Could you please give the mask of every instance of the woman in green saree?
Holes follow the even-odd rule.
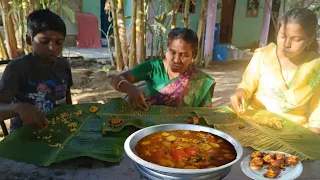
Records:
[[[192,107],[212,107],[212,102],[211,101],[213,89],[215,82],[211,77],[197,69],[191,65],[192,60],[196,57],[198,46],[198,39],[196,34],[192,30],[185,28],[175,28],[168,33],[168,41],[165,59],[159,59],[149,60],[142,63],[130,70],[114,77],[111,82],[112,86],[117,90],[121,92],[127,93],[129,100],[135,108],[142,110],[147,110],[149,105],[165,105],[175,107],[187,106]],[[146,81],[146,93],[145,95],[133,84],[140,81]]]

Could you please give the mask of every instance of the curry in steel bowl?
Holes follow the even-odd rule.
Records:
[[[144,160],[162,166],[174,168],[189,169],[201,169],[217,167],[227,164],[235,160],[237,155],[235,148],[230,142],[216,135],[201,131],[185,130],[172,130],[168,131],[159,131],[148,135],[139,140],[135,148],[137,155]]]

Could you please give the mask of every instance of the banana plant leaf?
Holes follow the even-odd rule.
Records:
[[[50,123],[47,128],[42,131],[35,131],[31,128],[27,126],[22,127],[9,135],[0,142],[0,157],[7,158],[28,163],[36,164],[42,166],[49,166],[50,164],[78,157],[82,156],[86,156],[110,162],[119,162],[123,154],[123,144],[125,140],[133,131],[133,127],[126,127],[121,132],[115,133],[111,132],[106,136],[102,136],[101,125],[101,119],[95,114],[89,112],[90,107],[94,105],[100,107],[102,104],[83,104],[79,105],[66,105],[55,109],[46,115]],[[60,115],[66,112],[70,114],[70,118],[66,118],[67,122],[57,118],[62,116]],[[82,115],[77,117],[76,113],[78,110],[82,110]]]
[[[235,115],[232,109],[228,107],[220,107],[222,108],[215,109],[210,112],[203,112],[195,113],[200,117],[205,118],[207,123],[214,126],[217,129],[229,134],[234,137],[245,147],[251,147],[257,150],[269,150],[280,151],[299,156],[301,160],[320,160],[320,136],[312,132],[306,128],[293,122],[294,121],[289,120],[264,110],[257,111],[249,110],[241,116]],[[268,123],[261,124],[264,120]]]
[[[114,131],[117,132],[123,129],[124,126],[132,125],[138,128],[143,128],[151,126],[160,124],[177,123],[187,123],[188,117],[192,117],[197,116],[193,112],[198,109],[200,113],[204,110],[200,110],[200,108],[176,108],[164,106],[150,106],[148,111],[143,111],[135,110],[130,103],[124,100],[125,99],[113,99],[106,104],[106,105],[101,108],[97,114],[101,117],[102,121],[102,128],[104,132]],[[112,115],[112,119],[113,118],[117,117],[124,120],[121,127],[114,127],[110,126],[110,119]],[[199,124],[202,125],[207,125],[204,119],[200,119]]]

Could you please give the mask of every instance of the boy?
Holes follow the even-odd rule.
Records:
[[[45,128],[48,122],[43,113],[47,112],[61,104],[72,104],[70,89],[73,83],[72,78],[71,69],[68,63],[65,59],[58,57],[61,54],[66,33],[66,27],[63,21],[59,16],[48,10],[38,10],[33,12],[28,16],[27,23],[27,31],[26,40],[28,45],[32,46],[33,49],[32,53],[21,57],[9,63],[4,72],[0,82],[0,122],[11,117],[11,123],[10,130],[11,132],[20,127],[27,124],[39,129]]]

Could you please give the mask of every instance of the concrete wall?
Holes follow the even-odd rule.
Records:
[[[82,7],[82,12],[87,13],[91,13],[96,15],[98,19],[99,25],[100,28],[101,24],[101,18],[100,20],[101,11],[100,11],[101,9],[100,0],[82,0],[82,4],[83,8]]]
[[[233,30],[232,43],[234,45],[238,47],[249,47],[253,44],[257,43],[258,44],[260,39],[260,35],[263,17],[264,0],[260,0],[260,4],[259,8],[258,17],[254,18],[246,17],[246,11],[247,1],[243,0],[237,0],[236,3],[234,22]]]

